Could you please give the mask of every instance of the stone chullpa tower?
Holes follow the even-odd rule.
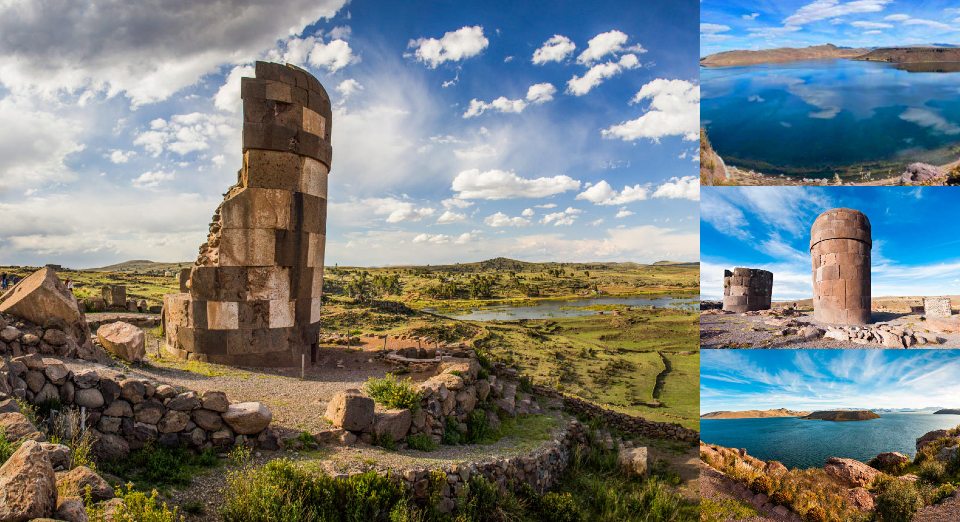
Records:
[[[814,318],[820,321],[831,324],[868,324],[871,319],[871,253],[872,243],[870,222],[863,213],[852,209],[840,208],[826,211],[817,217],[811,228],[810,250],[812,263]]]
[[[255,77],[240,80],[243,105],[243,167],[214,214],[207,239],[193,267],[180,273],[181,293],[165,295],[163,316],[167,351],[179,357],[224,364],[254,366],[297,366],[303,354],[316,361],[323,276],[328,176],[331,163],[331,106],[327,93],[317,79],[304,70],[288,65],[256,62]]]
[[[724,271],[723,283],[724,287],[723,310],[734,312],[744,312],[770,309],[771,305],[773,274],[765,270],[745,268],[738,268],[732,272],[728,270]]]

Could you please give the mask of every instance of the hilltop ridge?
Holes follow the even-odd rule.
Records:
[[[835,59],[842,58],[854,58],[865,54],[871,50],[864,48],[844,48],[829,44],[798,48],[785,47],[761,50],[736,50],[722,52],[706,56],[700,60],[700,65],[706,67],[715,67],[753,65],[768,63],[784,63],[793,61]]]
[[[760,410],[724,411],[719,411],[711,412],[701,415],[700,419],[733,419],[756,418],[796,417],[804,417],[812,413],[807,411],[796,411],[782,408],[776,409]]]

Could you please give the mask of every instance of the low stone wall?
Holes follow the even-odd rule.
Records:
[[[272,417],[268,407],[256,402],[231,404],[223,392],[209,391],[201,395],[193,391],[179,391],[168,385],[143,380],[113,376],[90,369],[74,373],[60,360],[33,354],[13,358],[0,367],[0,397],[7,393],[33,404],[57,402],[66,407],[76,407],[85,413],[84,424],[91,429],[96,440],[95,451],[103,458],[111,459],[120,458],[152,441],[167,446],[185,445],[198,449],[231,447],[235,444],[258,443],[268,447],[272,445],[271,430],[267,429]]]
[[[614,411],[583,400],[578,398],[565,395],[547,387],[539,386],[534,386],[534,390],[538,395],[562,398],[565,409],[573,414],[600,419],[607,429],[614,429],[626,433],[652,438],[676,440],[693,444],[700,441],[700,433],[677,424],[652,421]]]
[[[43,326],[35,324],[27,320],[6,314],[0,314],[0,356],[18,357],[22,355],[32,354],[51,355],[89,359],[97,359],[97,355],[103,353],[91,346],[88,338],[78,339],[71,328],[52,320]]]

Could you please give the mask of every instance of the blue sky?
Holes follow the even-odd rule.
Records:
[[[836,408],[901,408],[960,407],[960,351],[952,350],[704,350],[701,355],[701,413],[722,410],[735,410],[784,408],[802,410],[818,410]]]
[[[960,45],[960,5],[951,0],[728,0],[703,0],[701,14],[701,56],[736,49],[761,49],[779,47],[801,47],[831,43],[839,46],[866,47],[943,43]]]
[[[960,192],[957,188],[931,187],[922,188],[900,187],[711,187],[703,190],[701,205],[701,295],[708,299],[719,299],[722,295],[722,271],[736,266],[767,269],[774,273],[773,300],[809,298],[812,294],[809,251],[809,230],[816,216],[830,208],[847,207],[863,211],[871,221],[873,237],[872,262],[872,292],[874,296],[960,295],[960,234],[952,220],[945,218],[955,213]]]
[[[240,166],[239,77],[251,74],[253,60],[287,61],[307,68],[323,82],[335,105],[327,248],[327,263],[374,265],[471,261],[497,256],[558,261],[698,259],[697,131],[699,116],[697,2],[559,2],[550,6],[511,2],[386,2],[330,0],[236,1],[192,5],[156,0],[147,2],[75,3],[68,10],[48,2],[13,1],[0,6],[0,146],[0,264],[58,263],[73,267],[97,266],[133,258],[173,261],[193,259],[205,236],[209,218]]]

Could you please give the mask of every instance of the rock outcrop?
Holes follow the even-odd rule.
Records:
[[[847,487],[869,487],[877,477],[881,475],[880,471],[854,459],[832,457],[827,460],[824,471],[839,482]]]
[[[39,442],[28,440],[19,447],[0,468],[0,520],[16,522],[48,517],[55,512],[57,504],[57,488],[55,474],[49,458]]]

